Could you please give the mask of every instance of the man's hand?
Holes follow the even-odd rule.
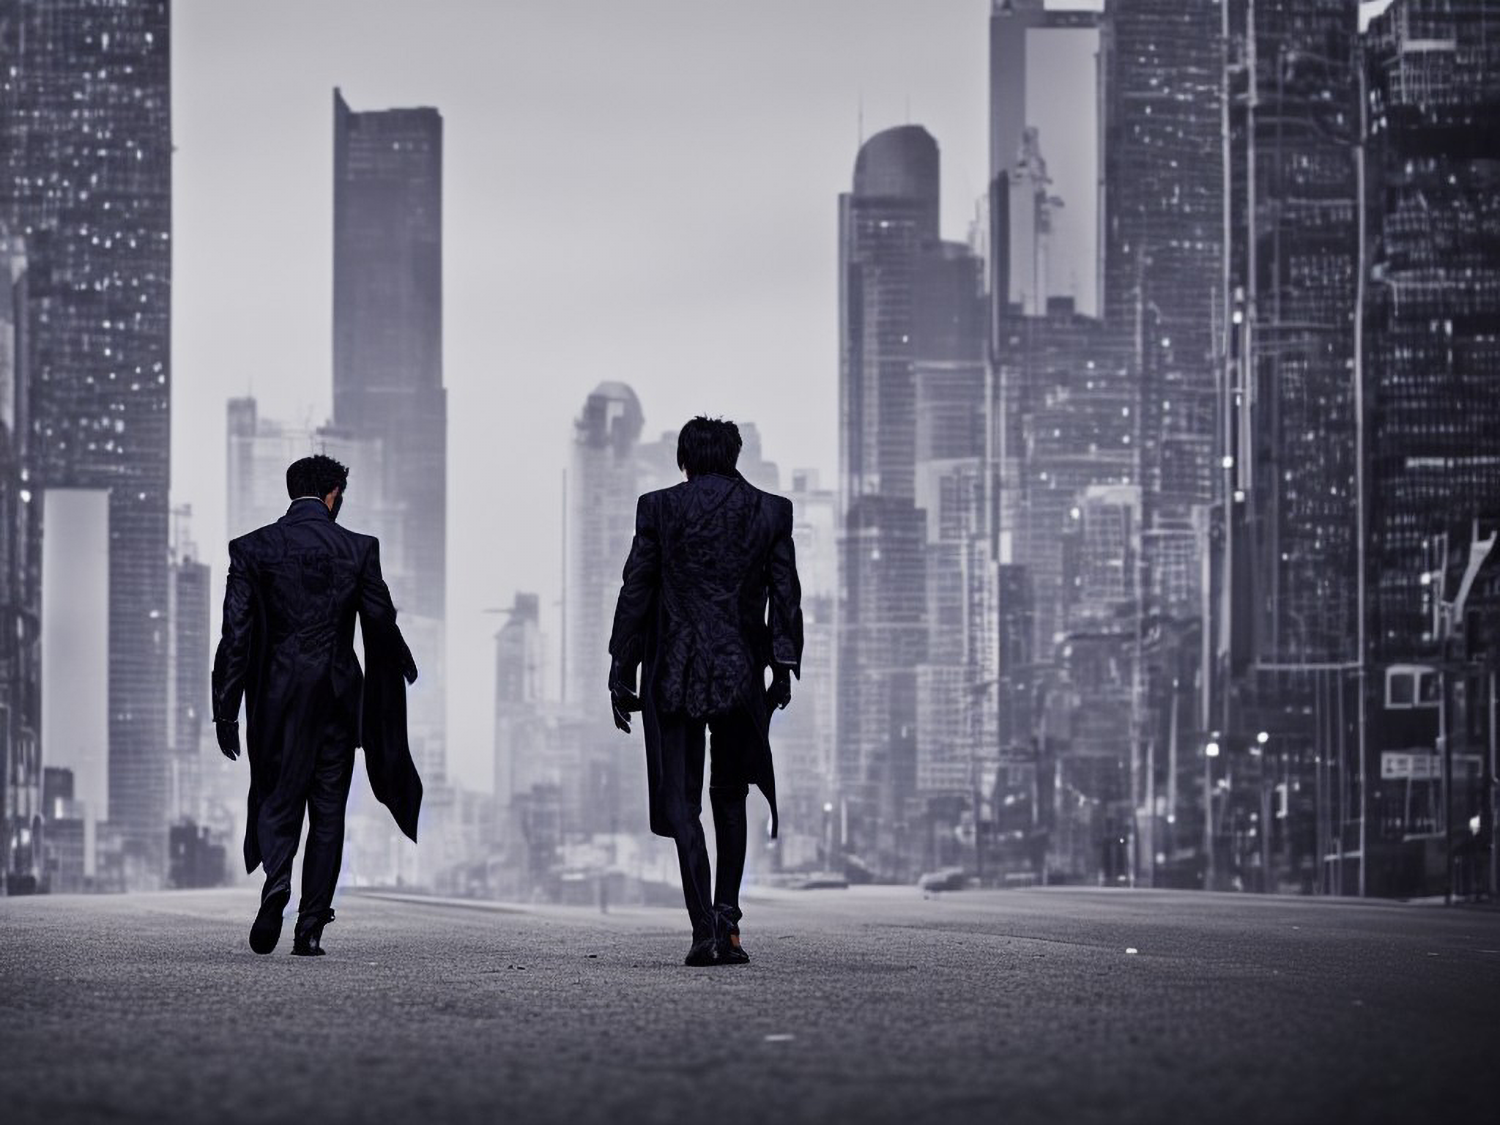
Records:
[[[409,648],[403,641],[401,645],[402,673],[408,685],[414,684],[418,677],[418,670]]]
[[[609,679],[609,688],[614,722],[617,728],[628,735],[631,731],[630,713],[642,710],[642,704],[635,690],[636,671],[634,667],[626,669],[617,657],[612,661]]]
[[[236,761],[240,753],[239,730],[239,725],[237,721],[215,721],[217,741],[221,752],[231,761]]]
[[[778,665],[773,665],[773,674],[771,684],[767,690],[767,705],[774,709],[783,709],[789,704],[792,692],[791,683],[791,673],[789,667]]]

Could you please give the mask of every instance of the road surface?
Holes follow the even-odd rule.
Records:
[[[291,921],[275,954],[257,958],[245,942],[256,899],[243,890],[118,897],[0,898],[0,1116],[6,1122],[526,1122],[635,1123],[966,1122],[1025,1123],[1494,1121],[1500,1113],[1500,912],[1412,905],[1126,890],[963,891],[931,898],[901,887],[747,895],[743,928],[750,966],[686,969],[686,915],[666,909],[511,908],[341,894],[321,959],[289,957]]]

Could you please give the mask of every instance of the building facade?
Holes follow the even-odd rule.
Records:
[[[446,391],[443,384],[442,317],[442,117],[432,107],[353,112],[337,89],[334,93],[333,429],[360,442],[379,442],[380,456],[350,488],[369,487],[376,473],[393,524],[382,540],[382,560],[395,601],[410,622],[413,648],[425,673],[408,700],[415,762],[429,785],[446,782],[445,610],[446,556]]]
[[[1368,728],[1365,773],[1369,783],[1366,890],[1373,894],[1418,895],[1493,888],[1494,552],[1483,548],[1500,515],[1500,332],[1500,244],[1495,237],[1500,191],[1494,156],[1500,149],[1500,15],[1481,1],[1398,0],[1372,23],[1360,46],[1366,95],[1364,369],[1366,396],[1366,639]],[[1484,564],[1470,584],[1470,613],[1458,601],[1476,543]]]
[[[903,126],[880,132],[861,145],[855,164],[851,191],[840,197],[840,444],[842,529],[839,618],[838,786],[849,812],[849,848],[862,861],[884,874],[904,873],[912,864],[919,830],[916,802],[916,667],[926,659],[925,522],[915,500],[917,427],[915,362],[921,262],[939,247],[939,163],[937,142],[920,126]]]
[[[40,636],[41,502],[34,488],[26,396],[28,381],[25,323],[28,313],[24,240],[10,237],[0,225],[0,874],[0,893],[26,892],[45,883],[42,797]]]
[[[0,80],[0,220],[26,241],[31,311],[28,318],[29,424],[36,454],[35,485],[39,488],[97,488],[109,491],[109,819],[120,833],[130,885],[157,885],[164,874],[169,780],[166,713],[168,488],[170,463],[171,149],[170,17],[167,0],[134,0],[106,5],[83,0],[15,0],[0,9],[0,31],[7,68]]]

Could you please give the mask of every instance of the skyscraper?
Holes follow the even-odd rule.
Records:
[[[28,314],[24,241],[10,237],[0,223],[0,620],[0,763],[0,894],[33,889],[42,875],[43,771],[40,740],[40,632],[41,502],[32,488],[32,459],[26,406],[25,321]]]
[[[608,643],[621,572],[633,538],[637,498],[643,473],[637,457],[645,417],[634,391],[622,382],[603,382],[588,396],[574,425],[570,464],[567,472],[563,612],[563,699],[577,723],[564,753],[563,829],[569,833],[595,834],[644,829],[644,777],[636,762],[623,760],[604,699],[609,665]]]
[[[996,574],[990,549],[987,377],[987,321],[982,262],[963,244],[942,243],[925,253],[918,263],[914,325],[915,441],[915,504],[924,513],[927,659],[917,670],[916,785],[921,794],[971,793],[978,782],[976,771],[993,762],[998,747],[994,693],[983,686],[995,679],[998,631],[994,600]]]
[[[0,219],[27,242],[29,293],[30,423],[36,451],[35,488],[96,488],[109,490],[109,818],[124,840],[133,882],[154,883],[165,868],[167,783],[166,714],[167,505],[169,484],[171,195],[170,31],[168,0],[15,0],[0,10],[0,36],[7,65],[0,75]]]
[[[444,674],[446,531],[446,393],[443,383],[442,320],[442,118],[433,108],[354,112],[334,90],[333,428],[357,440],[380,442],[381,492],[393,515],[393,525],[382,539],[382,557],[396,602],[415,627],[411,641],[425,674],[411,692],[409,712],[415,762],[429,784],[443,782],[446,774]]]
[[[644,422],[639,400],[627,384],[604,381],[589,395],[575,424],[568,475],[564,589],[564,701],[578,706],[600,698],[608,669],[608,642],[621,571],[634,533],[637,486],[636,452]],[[601,711],[598,718],[608,726],[608,714]]]
[[[1232,0],[1221,8],[1224,61],[1224,295],[1218,416],[1216,501],[1206,525],[1213,610],[1206,624],[1208,690],[1204,723],[1216,736],[1225,782],[1207,793],[1203,813],[1208,885],[1226,886],[1232,877],[1263,888],[1291,878],[1354,891],[1355,858],[1363,851],[1365,788],[1360,762],[1361,716],[1359,437],[1361,406],[1358,300],[1361,286],[1359,153],[1361,102],[1357,65],[1358,3],[1354,0]],[[1272,770],[1317,793],[1317,813],[1294,830],[1313,836],[1305,873],[1272,869],[1271,834],[1292,824],[1268,825],[1251,847],[1232,831],[1236,822],[1267,821],[1262,794]]]
[[[771,735],[775,747],[781,827],[778,849],[783,869],[829,868],[836,845],[835,704],[837,696],[835,615],[838,587],[839,504],[837,490],[822,486],[814,470],[792,470],[788,497],[792,500],[795,523],[793,534],[802,593],[805,641],[801,675],[792,706],[773,715]]]
[[[923,128],[905,125],[878,133],[862,146],[855,163],[852,190],[840,198],[841,318],[841,490],[840,597],[837,628],[839,689],[836,776],[839,797],[850,811],[848,846],[883,874],[902,878],[929,858],[926,794],[969,786],[976,758],[994,757],[994,697],[975,686],[993,678],[998,638],[991,531],[986,350],[988,326],[983,264],[967,245],[939,240],[939,147]]]
[[[1354,316],[1358,263],[1356,159],[1360,108],[1355,79],[1356,0],[1230,4],[1230,30],[1245,52],[1231,101],[1230,229],[1229,266],[1234,373],[1232,382],[1235,443],[1225,452],[1236,577],[1236,650],[1241,660],[1288,664],[1353,660],[1356,646],[1355,547],[1356,538]]]
[[[1217,375],[1215,328],[1224,315],[1221,6],[1216,0],[1121,0],[1111,9],[1108,90],[1106,312],[1135,342],[1135,364],[1140,384],[1141,495],[1147,594],[1154,608],[1181,617],[1199,613],[1201,596],[1193,510],[1212,501],[1218,478],[1213,461],[1216,431]]]
[[[1407,896],[1448,890],[1447,873],[1432,863],[1433,833],[1449,822],[1474,856],[1488,835],[1494,861],[1493,658],[1464,667],[1457,652],[1482,653],[1489,633],[1473,603],[1493,602],[1493,578],[1480,571],[1467,614],[1466,645],[1444,649],[1443,601],[1453,599],[1474,539],[1484,540],[1500,516],[1500,363],[1500,252],[1493,234],[1500,193],[1493,157],[1500,147],[1500,11],[1483,0],[1397,0],[1370,25],[1361,47],[1365,86],[1366,284],[1363,317],[1367,433],[1365,470],[1367,615],[1365,659],[1374,665],[1363,703],[1371,712],[1364,758],[1369,788],[1365,847],[1368,893]],[[1442,686],[1425,707],[1417,685],[1424,676]],[[1443,667],[1438,678],[1423,668]]]
[[[203,734],[210,711],[210,678],[212,655],[211,568],[200,560],[186,529],[190,509],[174,509],[174,541],[169,575],[170,675],[168,687],[168,717],[172,789],[169,813],[173,821],[198,818],[201,789]]]
[[[840,298],[841,310],[840,453],[845,508],[867,495],[911,499],[915,450],[915,387],[912,374],[914,298],[917,262],[939,239],[939,163],[937,142],[921,126],[902,126],[878,133],[861,147],[855,165],[852,191],[840,196]]]
[[[546,778],[548,764],[541,760],[547,748],[541,722],[543,667],[544,656],[540,628],[539,600],[536,594],[517,593],[507,621],[496,633],[494,708],[495,712],[494,789],[497,813],[503,823],[515,793],[526,793]]]
[[[843,798],[852,805],[851,842],[872,862],[892,872],[903,860],[905,824],[916,781],[916,665],[926,657],[923,513],[915,505],[916,427],[915,338],[920,264],[939,244],[939,163],[937,142],[920,126],[903,126],[879,132],[863,144],[855,162],[852,190],[840,197],[840,437],[842,536],[840,551],[838,781]]]
[[[1432,630],[1432,612],[1422,578],[1437,562],[1430,540],[1500,507],[1500,358],[1493,325],[1500,310],[1500,255],[1492,241],[1472,236],[1481,217],[1497,204],[1497,185],[1484,153],[1494,149],[1496,112],[1500,112],[1500,13],[1480,0],[1439,4],[1417,0],[1399,0],[1369,28],[1364,51],[1371,105],[1367,169],[1372,204],[1368,240],[1371,275],[1366,308],[1366,379],[1371,399],[1369,502],[1372,653],[1386,660],[1406,660]]]

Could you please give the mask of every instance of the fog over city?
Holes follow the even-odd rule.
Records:
[[[338,86],[354,111],[431,105],[443,115],[443,366],[448,395],[448,760],[456,778],[488,791],[493,758],[493,635],[517,589],[539,593],[554,665],[562,568],[562,476],[582,401],[601,380],[627,381],[639,395],[649,439],[704,411],[758,424],[766,456],[782,469],[816,468],[830,488],[838,476],[837,202],[861,139],[890,126],[920,121],[942,145],[944,236],[966,240],[987,180],[985,0],[727,3],[663,0],[641,2],[277,2],[251,5],[207,0],[173,8],[174,260],[172,502],[191,504],[197,546],[222,582],[226,398],[252,393],[265,416],[318,427],[331,407],[332,91]],[[361,528],[360,479],[355,475],[342,521]]]

